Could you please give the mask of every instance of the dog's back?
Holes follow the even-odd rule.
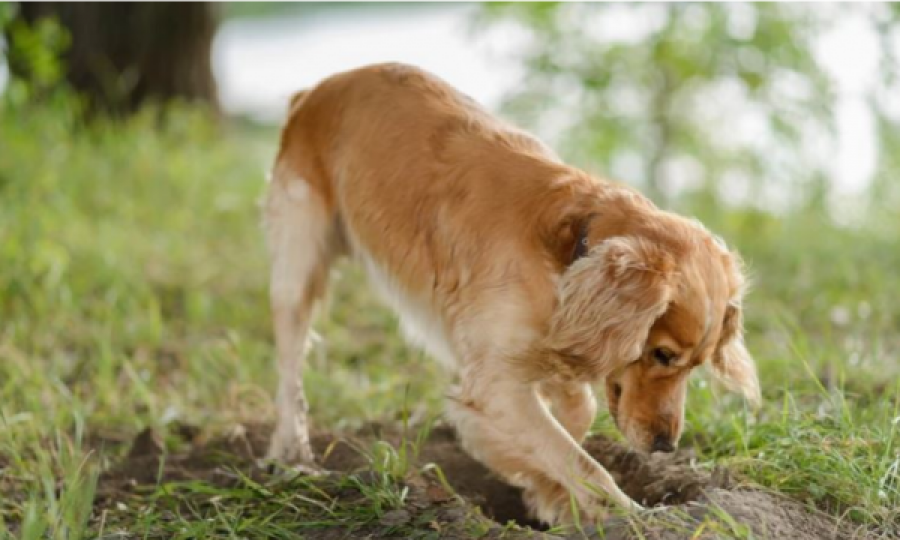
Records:
[[[486,156],[498,166],[514,167],[530,157],[551,161],[558,160],[552,151],[532,136],[502,123],[482,109],[479,105],[438,78],[417,68],[400,64],[381,64],[333,75],[310,90],[296,94],[291,100],[290,117],[283,132],[278,162],[287,164],[328,196],[334,195],[332,186],[322,185],[328,179],[332,185],[349,172],[359,169],[378,170],[381,184],[402,175],[405,169],[428,170],[450,162],[456,167],[465,162],[473,166]],[[322,164],[340,162],[340,169]],[[341,160],[334,159],[338,152]]]
[[[479,279],[478,275],[452,276],[459,266],[490,273],[506,252],[532,252],[510,244],[510,239],[528,239],[539,235],[522,235],[522,229],[533,227],[546,210],[552,179],[569,173],[552,152],[534,138],[492,117],[472,100],[423,70],[399,64],[384,64],[334,75],[293,101],[291,115],[283,133],[274,182],[285,184],[284,192],[299,191],[288,186],[301,181],[321,202],[322,210],[349,248],[388,272],[412,294],[441,294],[442,283],[456,290],[463,279]],[[453,261],[440,260],[447,249],[432,249],[434,243],[454,246]]]

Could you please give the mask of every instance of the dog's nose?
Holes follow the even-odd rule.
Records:
[[[676,450],[669,440],[668,436],[661,434],[657,434],[654,438],[652,446],[652,452],[661,452],[670,453]]]

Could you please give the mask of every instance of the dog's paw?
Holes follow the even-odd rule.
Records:
[[[527,489],[523,494],[523,499],[531,515],[535,518],[551,526],[575,526],[580,527],[600,524],[616,513],[629,512],[638,512],[646,510],[641,504],[629,499],[627,507],[619,506],[599,498],[594,500],[589,504],[580,504],[559,484],[546,483],[538,488]]]
[[[298,476],[324,476],[330,473],[328,471],[313,461],[307,462],[301,462],[287,463],[281,460],[267,458],[258,460],[256,464],[259,469],[264,471],[269,475],[287,479],[294,478]]]
[[[523,499],[531,516],[550,526],[572,526],[581,527],[596,524],[605,520],[608,514],[607,507],[601,504],[593,504],[586,508],[575,500],[564,487],[558,484],[547,484],[538,489],[528,489],[523,494]]]
[[[286,477],[295,477],[299,475],[312,476],[320,476],[326,474],[326,470],[316,463],[315,456],[308,442],[304,439],[299,439],[295,437],[278,437],[277,432],[272,440],[266,457],[258,463],[271,475]]]
[[[290,465],[313,466],[315,462],[315,456],[310,444],[308,436],[305,431],[292,428],[276,429],[271,438],[265,460]]]

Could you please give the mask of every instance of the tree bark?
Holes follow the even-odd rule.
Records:
[[[53,17],[70,33],[71,43],[64,57],[67,81],[78,91],[86,96],[92,106],[116,113],[131,113],[147,102],[164,102],[175,99],[207,103],[217,109],[217,93],[211,65],[211,47],[217,21],[215,7],[209,3],[174,3],[24,2],[19,4],[19,17],[30,24],[44,17]]]

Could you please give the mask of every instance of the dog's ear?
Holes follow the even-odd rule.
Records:
[[[567,268],[576,260],[586,253],[587,244],[579,245],[581,241],[587,238],[588,228],[593,215],[585,210],[574,210],[565,213],[555,226],[544,235],[544,245],[560,268]]]
[[[672,297],[676,265],[671,255],[649,240],[633,237],[613,237],[592,248],[588,255],[575,262],[560,278],[558,303],[551,320],[543,351],[560,377],[595,380],[606,376],[619,367],[637,359],[643,350],[652,325],[665,311]]]
[[[598,197],[593,188],[582,194],[573,194],[567,191],[561,203],[548,205],[538,236],[560,270],[566,269],[573,263],[585,255],[591,245],[596,244],[598,239],[626,235],[635,216],[655,209],[652,203],[631,188],[610,185],[606,187]],[[586,241],[593,239],[593,244]]]
[[[729,389],[743,394],[753,405],[758,406],[761,399],[760,387],[755,364],[744,343],[743,336],[742,312],[739,295],[729,303],[726,309],[720,339],[713,356],[711,364],[714,376]]]

